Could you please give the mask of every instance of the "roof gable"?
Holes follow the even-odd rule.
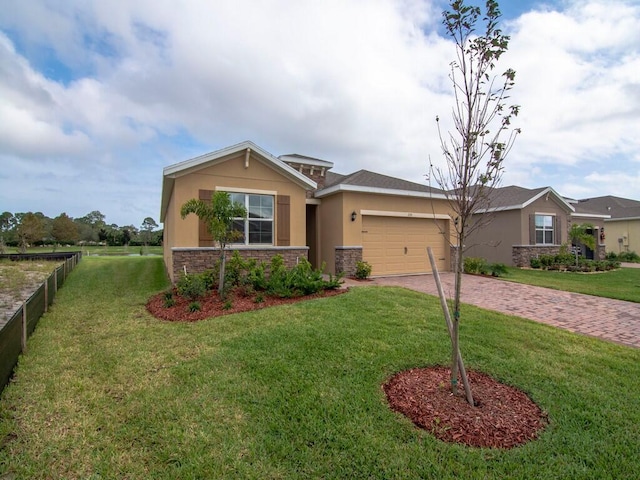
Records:
[[[242,152],[247,152],[247,161],[257,160],[276,171],[306,190],[314,190],[317,186],[316,182],[294,169],[284,162],[250,141],[245,141],[238,144],[215,151],[165,167],[163,171],[163,181],[160,220],[164,221],[175,179],[180,177],[226,161]]]
[[[523,187],[511,186],[496,188],[492,189],[489,194],[489,202],[490,207],[477,212],[480,213],[511,210],[521,210],[544,196],[552,198],[568,212],[575,212],[574,207],[561,196],[552,187],[542,187],[534,189],[528,189]]]

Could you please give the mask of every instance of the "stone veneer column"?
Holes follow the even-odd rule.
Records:
[[[359,261],[362,261],[362,256],[363,246],[337,246],[335,249],[335,274],[343,273],[347,276],[354,276],[356,272],[356,266]]]

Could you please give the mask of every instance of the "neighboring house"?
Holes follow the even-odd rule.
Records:
[[[640,254],[640,201],[612,196],[603,196],[594,198],[579,200],[576,207],[584,208],[611,217],[604,220],[604,236],[603,240],[606,246],[607,251],[618,253],[633,251]]]
[[[442,191],[419,184],[362,170],[348,175],[339,175],[329,171],[334,165],[330,162],[295,154],[276,157],[249,141],[166,167],[163,173],[161,220],[164,224],[164,259],[170,277],[174,282],[182,272],[197,272],[213,266],[217,257],[217,250],[203,223],[193,214],[181,219],[180,208],[190,198],[210,199],[213,191],[228,191],[234,200],[244,203],[249,213],[247,220],[238,219],[237,224],[244,234],[243,242],[230,246],[244,256],[266,261],[276,254],[282,255],[287,265],[292,266],[301,258],[307,258],[317,269],[324,264],[326,272],[354,274],[357,261],[363,260],[372,264],[372,275],[413,274],[431,272],[425,248],[432,246],[440,270],[449,270],[451,255],[449,243],[452,233],[450,207]]]
[[[467,237],[466,256],[481,257],[493,263],[497,262],[520,267],[528,267],[531,259],[541,254],[555,254],[559,252],[561,245],[571,243],[568,234],[572,223],[591,223],[594,227],[593,235],[598,239],[606,216],[583,209],[578,210],[572,205],[573,201],[565,199],[550,187],[531,189],[515,186],[509,186],[491,190],[487,207],[478,214],[475,221],[487,221],[486,215],[491,215],[491,221],[483,228],[477,230]],[[587,251],[585,256],[593,258],[604,258],[604,245],[597,243],[596,253]]]

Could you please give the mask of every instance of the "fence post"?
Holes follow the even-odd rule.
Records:
[[[48,281],[49,279],[47,278],[44,283],[44,294],[45,292],[44,299],[44,312],[46,313],[48,310]]]
[[[22,354],[26,353],[27,345],[27,304],[28,303],[24,302],[22,308],[22,333],[21,342]]]
[[[54,271],[54,294],[57,293],[58,286],[57,285],[57,273],[58,269],[57,267]]]

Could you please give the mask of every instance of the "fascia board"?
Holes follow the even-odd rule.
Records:
[[[353,185],[339,184],[316,192],[314,196],[317,198],[321,198],[340,192],[356,192],[386,195],[400,196],[448,200],[452,198],[443,194],[426,192],[422,192],[403,190],[374,187],[361,186]]]
[[[588,218],[598,218],[607,219],[612,217],[610,215],[600,214],[580,213],[574,213],[576,212],[570,214],[573,217]]]
[[[637,217],[625,217],[615,218],[605,219],[605,222],[626,221],[631,221],[640,220],[640,216],[635,216]]]

